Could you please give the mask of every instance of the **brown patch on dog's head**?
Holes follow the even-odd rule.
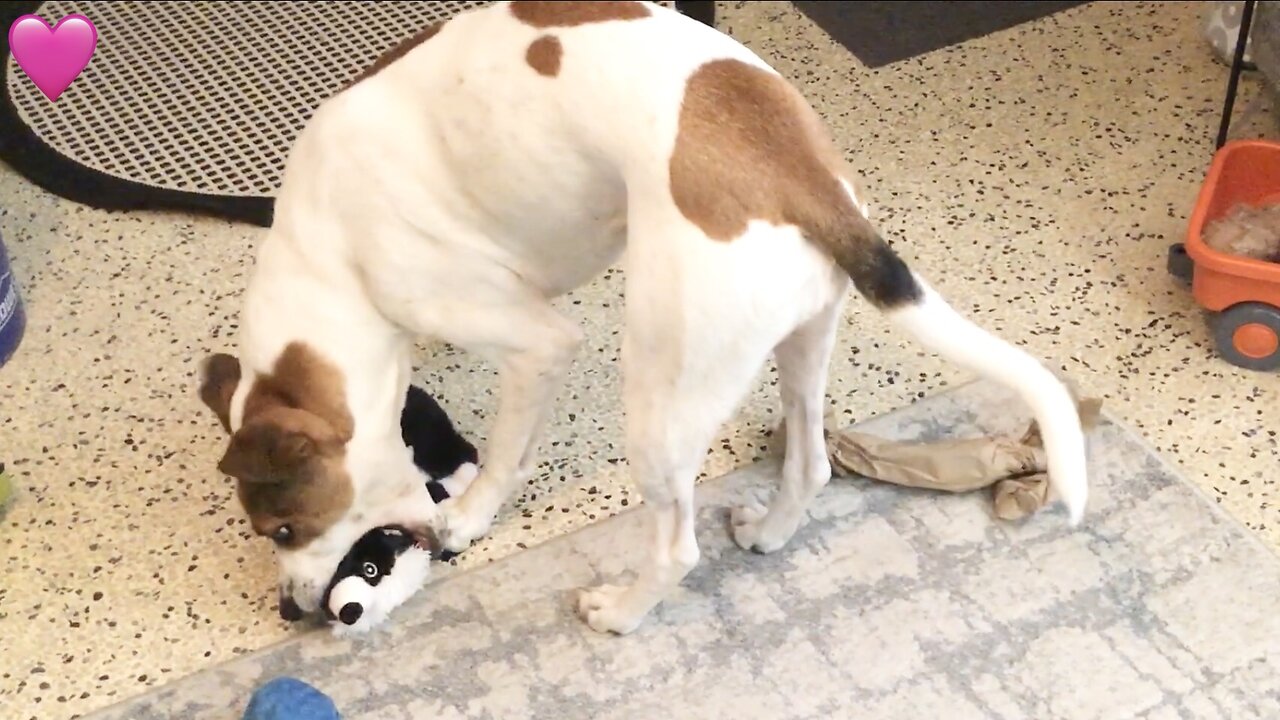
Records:
[[[652,15],[650,10],[643,2],[623,1],[586,2],[517,0],[509,4],[512,14],[523,23],[537,28],[568,27],[594,23],[643,19]]]
[[[886,308],[916,301],[921,293],[911,273],[856,206],[841,181],[846,175],[845,163],[820,118],[797,90],[776,74],[740,60],[709,61],[693,73],[687,82],[679,119],[679,129],[669,165],[671,195],[680,212],[711,239],[728,242],[744,234],[752,220],[797,227],[807,239],[824,249],[849,274],[858,290],[879,307]]]
[[[415,34],[390,49],[377,58],[374,63],[356,76],[349,84],[353,85],[373,76],[418,46],[435,36],[443,28],[447,21],[428,25]]]
[[[343,465],[346,445],[353,433],[354,422],[346,406],[341,374],[306,345],[292,342],[279,357],[271,373],[254,377],[246,398],[242,424],[233,435],[217,468],[237,481],[237,493],[256,533],[273,539],[283,548],[297,550],[321,535],[344,515],[354,499],[353,485]],[[221,354],[207,361],[202,395],[229,429],[229,399],[241,374],[239,363]]]
[[[281,548],[296,549],[303,547],[321,535],[342,517],[353,501],[355,491],[343,467],[344,443],[322,419],[306,411],[275,406],[261,413],[234,435],[218,467],[222,472],[237,479],[237,494],[257,535],[272,538]]]
[[[562,52],[562,46],[559,40],[554,36],[547,35],[537,38],[528,48],[526,54],[526,61],[535,71],[544,76],[553,77],[557,75],[560,68]]]

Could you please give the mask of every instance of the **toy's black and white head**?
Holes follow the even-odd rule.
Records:
[[[364,632],[380,624],[388,614],[422,587],[429,575],[433,550],[418,543],[413,536],[402,528],[384,527],[371,530],[358,540],[341,562],[324,595],[322,609],[337,633]]]
[[[321,598],[321,612],[337,634],[367,631],[379,625],[394,610],[421,588],[429,577],[433,560],[449,561],[450,555],[428,544],[429,538],[419,539],[403,527],[383,527],[371,528],[355,542],[338,565]],[[434,502],[438,504],[463,494],[479,473],[477,449],[454,428],[445,412],[431,396],[416,386],[409,387],[401,417],[401,432]],[[303,613],[295,605],[288,607],[282,597],[281,616],[290,622],[302,619]]]

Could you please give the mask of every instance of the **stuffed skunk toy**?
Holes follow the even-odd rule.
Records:
[[[432,553],[403,527],[375,527],[357,541],[337,567],[322,599],[322,610],[338,635],[364,632],[380,624],[391,612],[415,593],[429,577]],[[402,437],[413,453],[414,463],[428,476],[427,487],[435,504],[461,494],[478,473],[478,452],[455,429],[443,410],[429,394],[411,385],[401,419]],[[442,555],[441,561],[453,556]]]

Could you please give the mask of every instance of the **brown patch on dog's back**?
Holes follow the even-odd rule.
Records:
[[[528,48],[526,54],[526,61],[535,71],[544,76],[553,77],[558,74],[562,55],[562,46],[559,40],[554,36],[547,35],[538,38]]]
[[[644,3],[629,1],[578,2],[568,1],[549,1],[517,0],[510,4],[511,13],[523,23],[538,28],[567,27],[612,21],[622,21],[643,19],[650,16],[650,10]]]
[[[687,81],[675,147],[669,164],[672,197],[680,211],[714,240],[729,241],[744,233],[750,220],[762,220],[777,224],[794,224],[806,230],[833,222],[840,209],[850,204],[838,180],[844,167],[815,112],[786,81],[762,69],[737,60],[716,60],[703,65]]]
[[[247,394],[241,426],[232,436],[217,468],[237,480],[237,494],[257,533],[269,536],[284,523],[291,526],[292,536],[282,546],[292,548],[304,547],[341,518],[354,499],[354,487],[344,468],[345,448],[354,432],[354,421],[346,405],[342,374],[307,345],[294,342],[285,348],[269,373],[255,376]],[[207,361],[201,395],[222,419],[229,412],[221,402],[229,403],[243,369],[231,356],[218,355]]]
[[[884,308],[914,298],[914,279],[858,209],[841,183],[845,170],[844,162],[819,116],[796,89],[776,74],[738,60],[726,59],[705,63],[688,78],[679,119],[679,129],[669,165],[671,195],[680,212],[713,240],[730,241],[745,233],[751,220],[798,227],[808,239],[824,249],[849,273],[860,291]]]
[[[353,85],[373,76],[392,63],[399,59],[418,46],[435,36],[443,28],[447,21],[428,25],[415,34],[390,49],[377,58],[374,63],[356,76],[349,84]]]

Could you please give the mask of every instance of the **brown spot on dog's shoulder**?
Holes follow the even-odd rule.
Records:
[[[531,43],[526,53],[526,61],[535,71],[544,76],[553,77],[559,73],[562,51],[561,42],[554,36],[547,35],[540,37]]]
[[[649,17],[652,13],[645,3],[632,1],[577,2],[569,1],[549,1],[517,0],[509,4],[510,10],[517,19],[526,24],[537,28],[568,27],[601,22],[638,20]]]
[[[345,448],[354,431],[354,421],[346,405],[344,383],[340,372],[304,343],[291,343],[283,350],[269,373],[254,376],[247,394],[241,427],[233,434],[217,468],[237,480],[237,494],[256,531],[269,535],[286,523],[291,529],[287,547],[303,547],[340,519],[354,499],[354,488],[344,468]]]
[[[376,74],[415,48],[438,34],[447,21],[443,21],[425,27],[388,50],[377,58],[374,63],[357,75],[349,84],[356,84]]]

